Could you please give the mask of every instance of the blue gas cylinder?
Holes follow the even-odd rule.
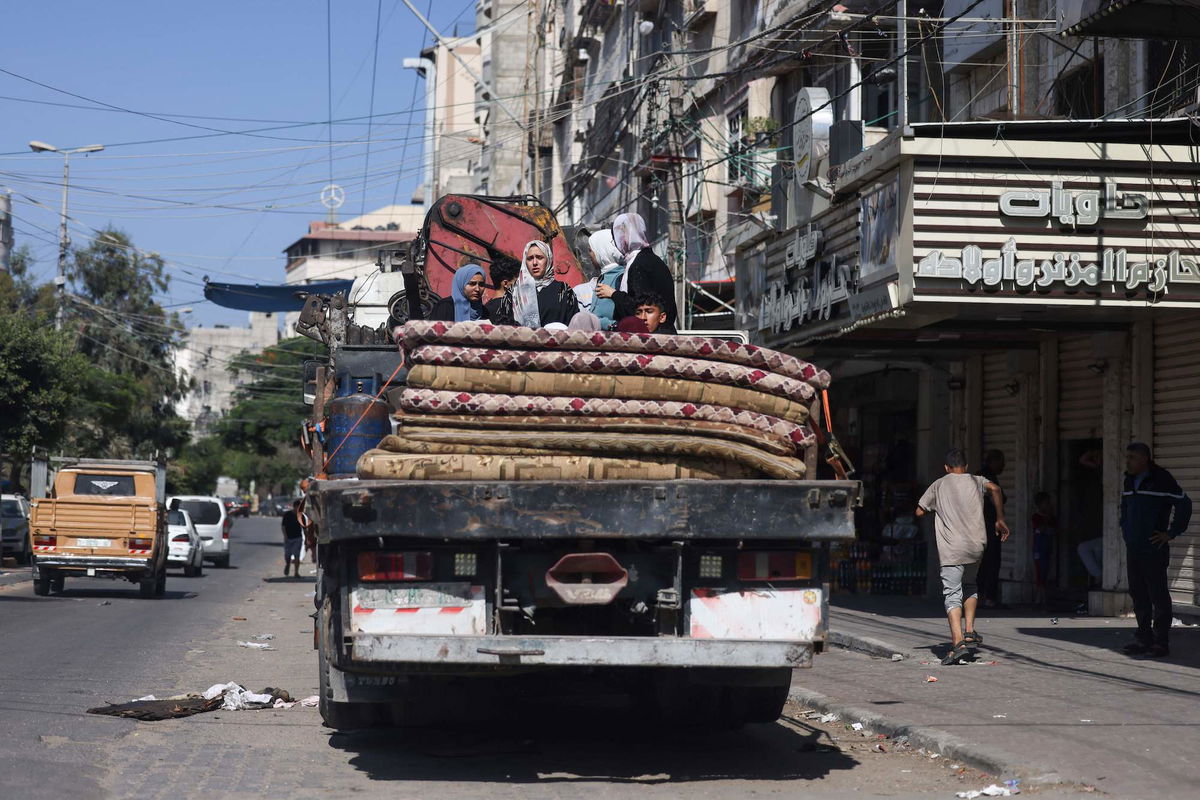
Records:
[[[363,453],[378,446],[381,440],[391,433],[389,407],[387,403],[369,394],[358,392],[344,396],[336,397],[328,402],[327,411],[329,421],[325,451],[331,454],[325,470],[330,479],[355,477],[357,460]]]

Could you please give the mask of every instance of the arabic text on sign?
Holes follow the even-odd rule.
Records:
[[[1076,191],[1064,190],[1061,181],[1052,181],[1050,190],[1017,190],[1005,192],[999,197],[999,206],[1002,214],[1015,217],[1040,218],[1054,217],[1063,225],[1088,226],[1097,224],[1100,219],[1116,219],[1139,220],[1147,218],[1149,203],[1146,195],[1119,193],[1115,183],[1107,178],[1103,180],[1103,191]]]
[[[1069,289],[1099,287],[1103,284],[1120,285],[1131,291],[1144,287],[1151,293],[1162,292],[1170,284],[1200,284],[1200,267],[1195,260],[1182,257],[1177,249],[1148,261],[1130,261],[1126,249],[1104,249],[1100,264],[1083,262],[1079,253],[1056,253],[1052,258],[1039,261],[1018,258],[1016,241],[1010,238],[1001,249],[1000,258],[984,259],[982,249],[973,245],[964,246],[957,257],[951,257],[938,250],[932,251],[918,262],[916,273],[918,278],[943,278],[956,279],[997,289],[1007,280],[1019,290],[1050,289],[1059,284]]]

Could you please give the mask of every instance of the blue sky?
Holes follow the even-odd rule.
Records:
[[[201,4],[123,0],[104,3],[5,3],[0,61],[0,71],[0,187],[12,189],[17,244],[32,246],[38,276],[48,278],[55,269],[62,156],[29,151],[28,142],[36,139],[64,148],[101,143],[105,152],[71,158],[71,237],[82,245],[91,231],[111,224],[129,233],[139,248],[163,255],[173,281],[164,302],[195,309],[189,318],[196,323],[244,324],[245,314],[202,301],[201,279],[282,282],[284,261],[281,250],[305,232],[309,221],[326,216],[318,194],[331,177],[347,191],[342,218],[394,202],[406,203],[419,179],[423,114],[421,80],[400,65],[431,40],[401,0],[331,0],[333,60],[327,60],[326,0],[222,0]],[[475,0],[413,0],[445,36],[473,29]],[[327,70],[332,66],[333,148],[328,147]],[[381,19],[372,118],[372,79],[377,10]]]

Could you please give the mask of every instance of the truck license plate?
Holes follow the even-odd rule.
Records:
[[[77,538],[75,541],[75,547],[105,548],[111,546],[111,540],[103,538]]]

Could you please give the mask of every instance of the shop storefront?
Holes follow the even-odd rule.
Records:
[[[1200,168],[1185,125],[1126,123],[1091,125],[1061,123],[986,123],[919,127],[909,139],[893,136],[829,171],[828,200],[796,228],[737,251],[739,321],[768,346],[802,352],[832,371],[835,424],[858,463],[868,498],[860,517],[860,541],[848,559],[841,590],[906,593],[932,590],[927,529],[915,530],[908,515],[921,489],[940,474],[942,455],[950,446],[962,446],[975,466],[989,450],[1003,453],[1005,465],[999,475],[1013,536],[1002,548],[1001,576],[1005,602],[1031,602],[1040,579],[1049,598],[1062,602],[1089,600],[1094,612],[1114,613],[1125,605],[1124,555],[1117,515],[1125,445],[1145,440],[1193,496],[1200,493],[1200,333]],[[1197,525],[1174,544],[1171,576],[1176,601],[1184,612],[1196,606]],[[1050,551],[1034,562],[1030,518],[1043,491],[1060,521]],[[1079,544],[1094,541],[1103,566],[1094,579],[1077,553]]]

